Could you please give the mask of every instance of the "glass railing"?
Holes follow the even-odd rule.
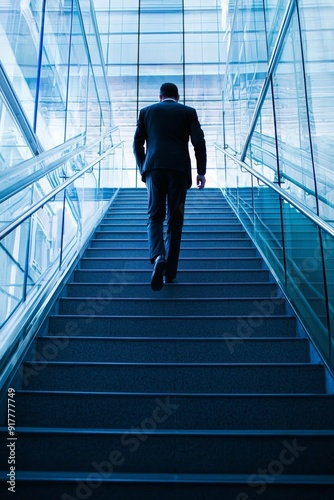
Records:
[[[263,256],[268,266],[286,295],[305,329],[313,340],[316,347],[330,369],[334,372],[333,344],[334,340],[334,230],[330,223],[319,217],[309,208],[305,206],[286,190],[281,188],[275,181],[274,174],[267,176],[238,159],[234,153],[217,145],[217,158],[221,166],[218,170],[218,184],[221,188]]]
[[[79,148],[86,149],[86,138],[85,134],[81,134],[76,137],[50,150],[44,152],[25,161],[17,162],[11,167],[0,173],[0,204],[13,197],[16,193],[21,192],[27,187],[55,169],[59,166],[59,161],[65,162],[78,154]]]
[[[84,133],[51,150],[43,153],[37,157],[25,162],[23,162],[10,170],[10,175],[7,173],[0,174],[0,230],[8,225],[20,214],[24,211],[26,206],[32,203],[52,190],[60,183],[64,182],[73,172],[80,171],[98,152],[103,142],[107,141],[104,147],[111,144],[111,133],[114,137],[120,132],[116,127],[106,132],[102,138],[95,138],[86,145]]]
[[[30,339],[32,324],[38,324],[38,319],[43,315],[48,301],[76,261],[111,202],[112,198],[123,182],[123,142],[116,140],[114,131],[105,135],[84,149],[80,148],[66,162],[59,158],[57,166],[50,163],[50,171],[23,190],[6,199],[6,207],[1,218],[3,222],[0,228],[0,357],[4,374],[10,367],[8,357],[16,347],[22,348]]]
[[[334,221],[334,205],[330,195],[334,190],[334,182],[332,174],[332,143],[329,141],[327,145],[327,155],[322,147],[321,153],[318,142],[313,143],[313,157],[317,156],[318,161],[321,165],[316,170],[316,187],[314,180],[314,170],[309,152],[278,140],[277,145],[275,138],[255,131],[253,134],[249,151],[246,157],[250,157],[254,168],[263,172],[267,168],[275,172],[278,180],[276,146],[281,151],[279,166],[279,180],[282,187],[286,184],[284,187],[300,201],[316,210],[316,203],[314,198],[317,197],[319,208],[319,212],[323,218],[333,225]]]

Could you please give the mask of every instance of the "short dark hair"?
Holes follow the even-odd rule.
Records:
[[[175,84],[167,82],[163,84],[162,84],[160,88],[160,95],[165,98],[173,98],[178,99],[179,97],[178,87]]]

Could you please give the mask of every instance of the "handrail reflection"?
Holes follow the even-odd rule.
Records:
[[[25,169],[31,169],[33,168],[43,161],[47,161],[47,159],[67,148],[74,142],[80,140],[81,136],[77,136],[73,139],[34,158],[30,159],[25,162],[22,162],[11,170],[10,180],[11,184],[0,190],[0,204],[6,200],[45,176],[80,153],[92,147],[105,139],[118,129],[118,127],[113,127],[106,132],[102,137],[97,137],[80,147],[75,149],[69,153],[47,165],[29,174],[25,175],[23,171]],[[20,178],[16,181],[12,182],[16,170]],[[8,179],[8,172],[4,179],[0,178],[0,182],[2,186],[6,179]]]
[[[53,199],[56,195],[65,189],[76,180],[82,176],[99,162],[103,159],[108,155],[115,149],[121,146],[124,141],[122,141],[108,149],[91,162],[88,165],[65,181],[60,185],[33,205],[22,214],[13,221],[10,224],[0,231],[0,241],[4,238],[17,227],[42,207],[48,202]]]
[[[242,168],[248,171],[251,175],[255,177],[277,193],[278,195],[294,207],[310,220],[333,238],[334,238],[334,230],[332,226],[315,214],[305,206],[299,202],[276,184],[267,179],[264,175],[250,167],[244,162],[237,158],[220,145],[215,142],[215,147],[222,152],[229,158],[236,163]]]

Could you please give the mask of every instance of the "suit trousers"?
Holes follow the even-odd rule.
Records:
[[[146,183],[148,191],[148,221],[147,226],[149,249],[149,256],[152,264],[158,255],[165,255],[167,260],[166,275],[170,280],[176,278],[184,218],[184,209],[187,191],[187,175],[176,170],[156,169],[157,170],[148,171],[146,177]],[[165,241],[164,236],[163,225],[166,217],[166,201],[167,203],[167,227]]]

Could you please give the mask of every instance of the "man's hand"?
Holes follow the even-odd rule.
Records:
[[[203,189],[205,186],[206,180],[205,175],[197,175],[197,188],[199,189]]]

